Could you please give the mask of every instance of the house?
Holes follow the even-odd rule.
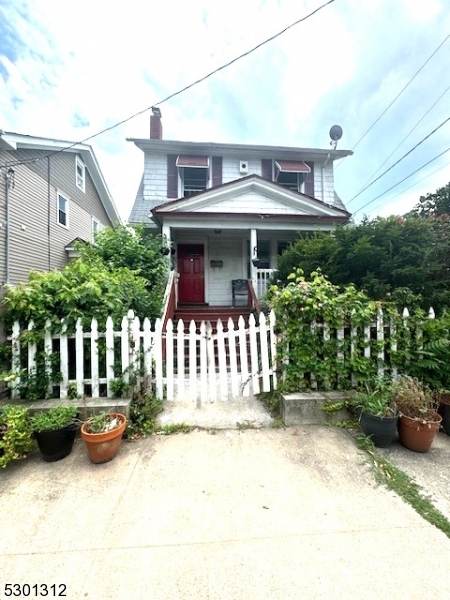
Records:
[[[106,226],[112,226],[119,221],[119,216],[102,174],[93,150],[89,145],[0,131],[0,292],[4,283],[16,284],[27,280],[30,270],[49,270],[62,268],[75,253],[74,243],[79,240],[91,241],[97,231]]]
[[[334,190],[333,161],[351,155],[350,151],[332,149],[313,149],[289,147],[163,140],[160,109],[154,108],[150,120],[150,137],[146,139],[128,139],[144,152],[144,171],[136,199],[129,218],[130,223],[146,223],[150,230],[159,231],[172,250],[174,267],[178,273],[177,302],[184,305],[229,306],[239,303],[247,304],[247,293],[241,301],[233,292],[233,280],[244,280],[259,298],[265,293],[269,279],[276,267],[278,257],[299,232],[330,231],[338,224],[347,222],[351,216]]]

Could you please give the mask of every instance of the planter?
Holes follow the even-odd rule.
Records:
[[[398,428],[400,441],[404,446],[413,451],[422,453],[427,452],[430,448],[434,438],[439,429],[442,418],[438,413],[434,413],[434,420],[423,422],[406,416],[401,414],[399,418]]]
[[[71,453],[75,439],[78,427],[78,423],[71,423],[60,429],[50,430],[38,432],[34,432],[34,436],[36,440],[43,459],[45,462],[54,462],[62,459],[66,457]]]
[[[90,461],[95,464],[99,464],[107,462],[113,459],[119,451],[122,441],[122,437],[126,426],[127,420],[125,416],[120,413],[110,413],[119,420],[119,426],[109,431],[98,433],[89,433],[87,429],[89,421],[82,424],[81,431],[81,435],[86,445]]]
[[[443,393],[436,393],[435,396],[436,401],[439,405],[438,412],[442,417],[442,422],[441,424],[446,434],[450,435],[450,392],[445,392]]]
[[[371,437],[372,441],[376,447],[387,447],[392,443],[397,431],[398,416],[390,417],[383,417],[370,414],[371,413],[361,412],[360,424],[364,434]]]

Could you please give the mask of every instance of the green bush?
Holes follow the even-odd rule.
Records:
[[[28,415],[28,410],[23,407],[15,405],[4,405],[0,410],[0,466],[5,467],[10,461],[24,458],[26,454],[32,450],[34,445],[32,434],[31,424]]]
[[[73,422],[77,415],[78,410],[76,406],[58,406],[47,410],[36,413],[30,418],[33,432],[40,432],[61,429]]]

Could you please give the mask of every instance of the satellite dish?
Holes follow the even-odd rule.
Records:
[[[330,135],[331,140],[330,144],[334,150],[336,149],[338,141],[342,136],[342,132],[343,134],[342,128],[338,125],[333,125],[330,129],[329,135]]]
[[[330,130],[329,134],[332,141],[336,142],[341,139],[343,133],[342,128],[338,125],[333,125]]]

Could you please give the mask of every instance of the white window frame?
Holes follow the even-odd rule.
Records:
[[[57,190],[56,214],[57,224],[62,227],[69,229],[69,209],[70,199],[68,195],[61,190]],[[62,223],[60,220],[60,199],[64,200],[66,204],[64,213],[66,217],[66,223]]]
[[[85,193],[86,172],[86,166],[78,156],[76,156],[75,165],[76,186],[84,193]],[[79,173],[79,167],[81,170],[81,176]]]
[[[97,218],[93,217],[92,218],[92,243],[95,244],[96,242],[96,238],[95,240],[96,235],[100,232],[101,226],[100,222]]]

